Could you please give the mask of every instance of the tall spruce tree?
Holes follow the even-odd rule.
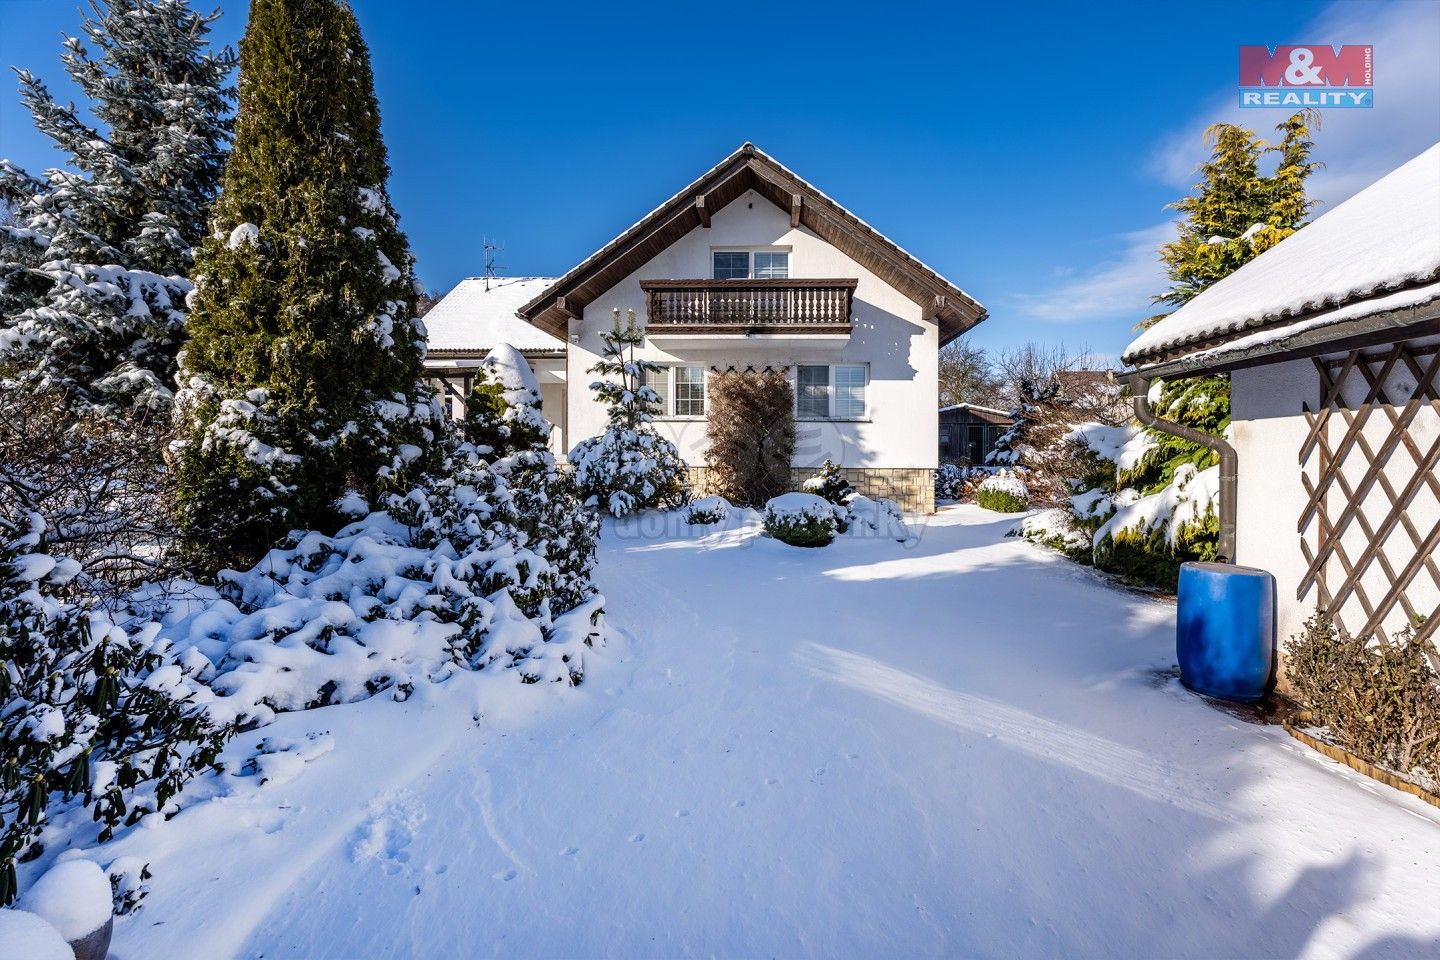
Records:
[[[416,288],[408,246],[386,192],[388,166],[368,53],[352,11],[335,0],[252,0],[248,28],[240,46],[240,100],[234,144],[209,236],[196,261],[200,279],[192,299],[191,338],[182,357],[180,408],[183,435],[174,448],[184,540],[190,561],[202,572],[252,562],[290,529],[334,530],[343,520],[336,503],[353,489],[374,503],[430,456],[442,416],[432,394],[420,383],[424,331],[415,315]]]
[[[19,70],[21,98],[39,132],[69,159],[68,166],[36,176],[0,159],[0,205],[15,208],[0,222],[0,361],[25,385],[61,388],[78,407],[169,406],[195,247],[200,243],[217,189],[231,130],[233,52],[211,50],[207,37],[218,14],[197,15],[185,0],[92,0],[81,38],[66,37],[61,61],[90,104],[92,124],[74,106],[58,103],[45,84],[28,70]]]
[[[1306,110],[1293,115],[1277,126],[1281,142],[1271,145],[1248,129],[1230,124],[1215,124],[1205,132],[1212,156],[1199,168],[1200,178],[1193,193],[1170,205],[1184,214],[1178,225],[1178,238],[1160,249],[1172,285],[1153,301],[1177,308],[1302,227],[1315,203],[1305,195],[1305,179],[1320,165],[1312,159],[1311,127],[1318,125],[1318,115]],[[1207,376],[1159,383],[1154,405],[1157,415],[1220,436],[1230,423],[1230,397],[1228,376]],[[1202,470],[1216,462],[1212,451],[1152,429],[1153,448],[1118,482],[1151,494],[1170,484],[1178,467],[1188,463]],[[1274,174],[1261,174],[1261,161],[1272,153],[1278,160]],[[1168,314],[1162,313],[1145,322],[1148,327]]]

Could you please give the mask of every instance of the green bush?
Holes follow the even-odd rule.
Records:
[[[767,506],[764,522],[765,532],[779,541],[798,547],[818,547],[828,545],[833,539],[837,530],[837,519],[830,505],[817,496],[805,498],[809,503],[799,507],[778,509],[773,500]],[[786,497],[806,497],[802,494],[790,494]]]
[[[828,545],[833,540],[835,533],[835,525],[833,520],[827,521],[816,518],[805,518],[789,516],[779,517],[767,516],[764,527],[767,533],[776,539],[793,546],[802,547],[819,547]]]
[[[1008,513],[1023,512],[1029,507],[1025,499],[1013,493],[1001,490],[987,489],[982,486],[976,493],[976,502],[980,507],[997,512]]]
[[[1427,644],[1416,640],[1416,627],[1408,626],[1388,640],[1352,637],[1338,628],[1328,616],[1318,610],[1288,645],[1287,671],[1302,702],[1311,710],[1314,724],[1327,727],[1336,743],[1350,753],[1434,788],[1440,777],[1440,678],[1427,654]],[[1440,659],[1430,646],[1430,656]]]
[[[1217,557],[1219,524],[1218,517],[1211,511],[1198,522],[1184,525],[1177,531],[1173,545],[1167,537],[1167,525],[1160,524],[1143,535],[1132,529],[1122,529],[1113,535],[1107,535],[1097,542],[1093,551],[1094,565],[1131,583],[1158,588],[1173,593],[1177,590],[1179,569],[1184,562],[1213,562]]]
[[[693,525],[709,525],[721,523],[728,519],[731,507],[728,501],[718,496],[708,496],[695,501],[688,507],[685,517],[687,523]]]

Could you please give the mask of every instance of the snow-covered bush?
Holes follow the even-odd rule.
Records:
[[[705,453],[712,489],[735,503],[754,507],[791,488],[791,464],[795,447],[794,392],[784,371],[768,368],[761,370],[729,370],[709,375],[707,406],[708,445]]]
[[[581,441],[568,454],[579,493],[586,503],[619,518],[647,508],[674,509],[689,500],[686,467],[673,443],[654,432],[650,411],[662,401],[657,393],[642,382],[645,374],[659,371],[658,365],[634,358],[634,348],[644,342],[644,331],[635,324],[633,310],[622,325],[617,308],[612,330],[603,334],[602,359],[589,371],[613,379],[593,381],[591,388],[600,403],[607,408],[607,428],[602,435]]]
[[[791,492],[774,498],[766,503],[763,523],[765,532],[775,539],[794,546],[815,547],[828,545],[834,538],[839,525],[839,517],[844,511],[818,495],[801,492]]]
[[[1173,482],[1147,497],[1130,488],[1114,496],[1115,513],[1093,534],[1095,565],[1138,583],[1159,586],[1173,591],[1178,584],[1179,565],[1187,561],[1214,561],[1218,542],[1219,467],[1197,472],[1191,464],[1184,464],[1176,471]]]
[[[1388,639],[1349,636],[1319,611],[1306,622],[1303,632],[1290,640],[1285,667],[1303,704],[1312,711],[1312,724],[1326,728],[1336,743],[1351,753],[1407,777],[1433,790],[1440,786],[1440,661],[1416,638],[1413,624]]]
[[[82,591],[109,594],[176,571],[172,506],[173,481],[161,457],[168,432],[168,418],[136,411],[103,413],[71,405],[59,390],[40,391],[0,386],[0,515],[16,517],[37,513],[45,520],[47,548],[51,553],[78,561],[84,568]]]
[[[804,481],[802,490],[822,497],[833,504],[842,505],[855,493],[855,489],[845,477],[841,469],[828,457],[824,462],[818,474]]]
[[[517,451],[543,448],[549,440],[551,424],[543,417],[540,388],[528,363],[517,349],[508,344],[500,344],[491,349],[477,371],[474,384],[466,402],[463,430],[466,439],[498,458]]]
[[[176,654],[155,623],[129,628],[102,611],[59,599],[54,592],[81,573],[74,560],[57,560],[45,552],[43,519],[33,513],[22,520],[0,518],[0,710],[0,744],[4,744],[0,772],[0,903],[9,903],[16,894],[15,862],[38,854],[35,844],[46,821],[59,809],[76,803],[92,809],[103,842],[119,824],[131,824],[150,812],[164,812],[185,781],[211,765],[232,729],[204,712],[203,702],[213,699],[194,663]]]
[[[903,542],[911,538],[911,532],[898,505],[890,499],[872,499],[859,494],[852,494],[841,508],[845,512],[844,526],[841,532],[853,536],[871,536],[888,538]]]
[[[225,700],[211,707],[248,725],[267,723],[276,712],[358,700],[386,691],[404,700],[416,685],[449,675],[454,670],[512,666],[525,681],[582,681],[585,649],[603,640],[602,602],[589,578],[594,541],[567,543],[529,537],[517,522],[514,493],[505,475],[482,460],[472,446],[458,444],[434,477],[331,536],[309,531],[273,550],[251,570],[222,572],[217,596],[169,628],[181,647],[215,666],[214,688]],[[564,569],[576,555],[584,557],[579,569]],[[594,521],[575,505],[585,524]]]
[[[701,498],[694,501],[686,508],[685,519],[688,524],[697,525],[711,525],[725,522],[728,518],[733,507],[725,498],[715,495]]]
[[[1029,494],[1025,481],[1021,479],[1015,471],[1002,470],[984,479],[979,485],[976,491],[976,503],[983,508],[1004,513],[1022,512],[1028,508]]]
[[[942,463],[935,472],[935,488],[934,493],[936,501],[958,501],[961,497],[962,488],[969,476],[968,469],[949,463]]]
[[[547,444],[553,427],[542,414],[539,386],[529,365],[519,351],[504,343],[491,350],[482,364],[484,389],[477,388],[461,432],[476,448],[473,454],[457,445],[450,459],[467,463],[478,454],[489,463],[492,474],[505,480],[509,498],[500,496],[501,520],[512,528],[512,541],[542,556],[549,566],[544,600],[556,614],[582,603],[595,591],[591,581],[600,519],[581,504],[572,474],[559,468]],[[442,485],[451,479],[441,470]]]
[[[509,526],[514,543],[539,555],[547,565],[543,603],[553,615],[562,613],[587,601],[595,592],[593,577],[597,541],[600,534],[600,516],[581,502],[573,475],[561,469],[547,448],[516,452],[491,464],[492,471],[506,480],[510,497],[501,519]]]

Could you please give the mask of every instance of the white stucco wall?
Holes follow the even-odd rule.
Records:
[[[1313,597],[1307,605],[1296,599],[1296,589],[1306,568],[1297,523],[1307,499],[1302,482],[1298,455],[1308,430],[1301,405],[1308,401],[1313,408],[1318,398],[1317,372],[1309,359],[1240,370],[1232,374],[1232,441],[1238,456],[1237,563],[1269,571],[1277,580],[1277,639],[1281,645],[1300,628],[1313,609]]]
[[[789,214],[751,191],[715,213],[710,228],[697,228],[586,307],[582,322],[571,322],[568,360],[571,384],[567,399],[568,442],[572,444],[604,430],[604,412],[587,388],[594,376],[584,372],[598,360],[601,333],[611,327],[613,310],[634,310],[638,321],[645,322],[645,300],[640,280],[710,278],[712,248],[769,246],[789,249],[791,278],[857,278],[853,334],[845,343],[813,340],[760,341],[738,336],[719,345],[659,347],[649,341],[640,356],[659,362],[742,368],[813,363],[868,364],[867,417],[862,421],[798,421],[795,466],[814,466],[828,457],[847,467],[933,468],[937,465],[938,327],[922,318],[921,307],[805,228],[791,228]],[[658,420],[658,430],[676,443],[687,463],[702,464],[707,440],[704,418]]]
[[[1299,457],[1309,430],[1302,404],[1315,411],[1321,402],[1320,380],[1312,360],[1300,360],[1237,371],[1232,376],[1233,441],[1239,457],[1238,562],[1270,571],[1277,579],[1277,638],[1282,645],[1299,630],[1318,604],[1319,592],[1313,585],[1303,596],[1296,596],[1308,567],[1301,547],[1302,539],[1317,550],[1320,524],[1313,518],[1302,533],[1297,525],[1308,502]],[[1417,376],[1406,364],[1395,364],[1385,383],[1390,406],[1352,415],[1372,453],[1381,463],[1380,480],[1365,484],[1372,460],[1357,448],[1344,455],[1339,471],[1351,491],[1360,495],[1360,509],[1344,527],[1339,544],[1350,564],[1358,568],[1374,536],[1384,531],[1392,508],[1391,491],[1404,502],[1404,521],[1395,523],[1381,539],[1381,550],[1391,569],[1389,573],[1377,560],[1359,578],[1360,591],[1352,592],[1338,610],[1344,627],[1359,632],[1368,617],[1367,602],[1376,608],[1417,555],[1416,538],[1425,539],[1440,521],[1440,499],[1427,482],[1417,482],[1417,457],[1406,444],[1391,442],[1392,418],[1401,418],[1405,404],[1417,389]],[[1440,439],[1440,413],[1432,403],[1421,403],[1406,431],[1421,456]],[[1404,596],[1417,614],[1430,616],[1440,604],[1440,588],[1424,568],[1404,589]],[[1357,371],[1346,378],[1344,392],[1349,410],[1356,411],[1366,399],[1370,382]],[[1351,499],[1337,480],[1328,489],[1326,512],[1337,523]],[[1328,448],[1338,452],[1351,422],[1338,413],[1330,415],[1326,429]],[[1328,560],[1324,580],[1333,594],[1347,578],[1345,564],[1336,556]],[[1380,625],[1388,634],[1405,625],[1407,615],[1399,606]],[[1381,373],[1384,348],[1375,348],[1369,367],[1373,377]],[[1312,455],[1303,469],[1314,484],[1318,479],[1318,453]],[[1415,347],[1432,341],[1413,341]]]

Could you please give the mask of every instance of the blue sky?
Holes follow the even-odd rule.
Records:
[[[371,46],[392,168],[391,190],[426,284],[441,291],[482,269],[481,237],[499,240],[501,274],[556,275],[569,268],[748,138],[984,302],[992,315],[971,337],[989,348],[1036,339],[1117,355],[1163,282],[1153,251],[1171,232],[1165,205],[1184,191],[1203,152],[1199,133],[1215,119],[1239,120],[1268,131],[1284,111],[1236,109],[1238,44],[1374,43],[1376,109],[1328,112],[1317,140],[1326,168],[1312,190],[1331,206],[1440,138],[1440,3],[1423,0],[1323,3],[996,3],[984,5],[826,4],[736,8],[683,4],[478,4],[437,0],[352,0]],[[58,57],[60,33],[78,28],[77,4],[63,0],[0,0],[0,64],[27,66],[68,96]],[[33,131],[11,85],[0,96],[0,155],[37,170],[59,159]],[[233,43],[243,30],[247,2],[219,0],[218,40]]]

